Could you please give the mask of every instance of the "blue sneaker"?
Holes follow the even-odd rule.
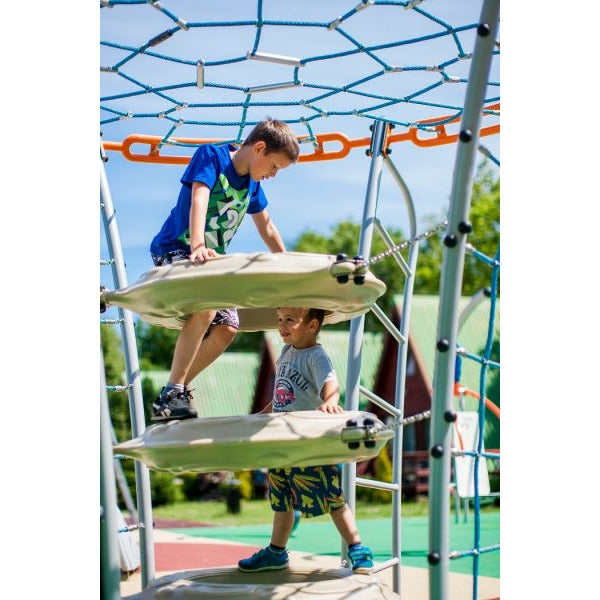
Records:
[[[287,550],[279,554],[274,552],[268,547],[266,547],[258,551],[249,558],[240,560],[238,563],[238,569],[243,572],[254,572],[272,570],[279,570],[287,568],[289,563]]]
[[[365,574],[369,573],[373,567],[373,557],[371,549],[360,544],[356,544],[349,548],[348,555],[352,565],[352,570],[354,573]]]

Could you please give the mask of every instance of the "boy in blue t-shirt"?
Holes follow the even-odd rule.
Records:
[[[197,149],[181,179],[182,186],[177,203],[159,232],[152,241],[150,249],[154,265],[160,266],[179,260],[189,259],[192,263],[203,263],[218,254],[223,254],[246,213],[251,214],[259,234],[271,252],[286,251],[283,242],[266,209],[267,201],[260,183],[296,161],[299,155],[299,147],[295,136],[287,124],[278,120],[267,119],[257,124],[238,150],[232,145],[223,146],[203,145]],[[191,406],[192,396],[187,386],[199,373],[216,359],[232,341],[240,325],[236,309],[202,311],[189,316],[180,333],[176,344],[168,382],[153,404],[153,420],[169,420],[196,417],[198,412]]]

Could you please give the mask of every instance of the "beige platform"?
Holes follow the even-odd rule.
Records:
[[[190,591],[190,596],[171,596],[173,583],[199,571],[158,572],[152,584],[142,594],[140,573],[136,573],[121,582],[120,591],[124,600],[178,600],[185,598],[195,599],[189,585],[183,584],[179,593]],[[429,577],[427,569],[403,566],[401,571],[400,600],[429,600]],[[340,556],[324,556],[290,550],[290,563],[294,569],[323,572],[340,569]],[[449,573],[450,600],[472,600],[472,576],[464,574]],[[154,530],[154,538],[156,542],[190,543],[211,545],[215,539],[193,537],[170,531]],[[480,576],[478,580],[479,600],[495,600],[500,598],[500,579]],[[399,598],[393,592],[393,574],[390,568],[368,576],[377,580],[388,595],[379,598]],[[160,596],[159,591],[162,583],[168,584]],[[336,597],[326,594],[319,597],[332,600]],[[360,600],[360,594],[345,597]],[[296,597],[294,594],[283,597],[289,600]],[[214,598],[227,598],[227,595],[214,596]],[[224,541],[219,542],[233,545],[237,543]],[[318,599],[319,595],[313,595],[311,599]],[[367,576],[354,576],[362,578]]]
[[[360,461],[376,456],[387,441],[393,437],[393,431],[372,414],[364,411],[345,411],[340,414],[331,414],[318,411],[296,411],[296,412],[190,419],[151,426],[139,437],[114,446],[114,452],[140,460],[150,468],[172,472],[206,472],[298,466],[297,467]],[[349,442],[358,447],[350,449]],[[352,420],[355,425],[347,425]]]
[[[298,252],[264,253],[220,255],[202,264],[193,264],[187,260],[151,269],[141,277],[139,281],[121,290],[101,292],[101,299],[107,304],[129,309],[139,314],[144,321],[170,328],[181,329],[188,315],[202,310],[220,308],[238,308],[241,331],[259,331],[277,328],[275,308],[279,306],[298,306],[320,308],[326,311],[325,324],[332,324],[361,315],[386,291],[386,286],[362,265],[349,261],[339,262],[331,255]],[[348,276],[349,280],[346,284],[338,283],[336,275]],[[361,286],[354,283],[354,277],[365,277]]]

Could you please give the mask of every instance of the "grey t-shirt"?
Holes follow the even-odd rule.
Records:
[[[283,348],[276,365],[272,412],[285,412],[317,409],[323,402],[320,396],[321,390],[327,381],[338,381],[331,361],[323,348],[320,344],[306,349],[297,349],[287,343]]]

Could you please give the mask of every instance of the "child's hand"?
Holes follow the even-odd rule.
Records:
[[[336,402],[326,401],[317,408],[318,411],[334,414],[338,414],[343,412],[343,408]]]
[[[215,250],[204,246],[200,246],[192,251],[189,258],[192,263],[196,263],[197,262],[201,264],[205,262],[210,258],[215,257],[217,254]]]

